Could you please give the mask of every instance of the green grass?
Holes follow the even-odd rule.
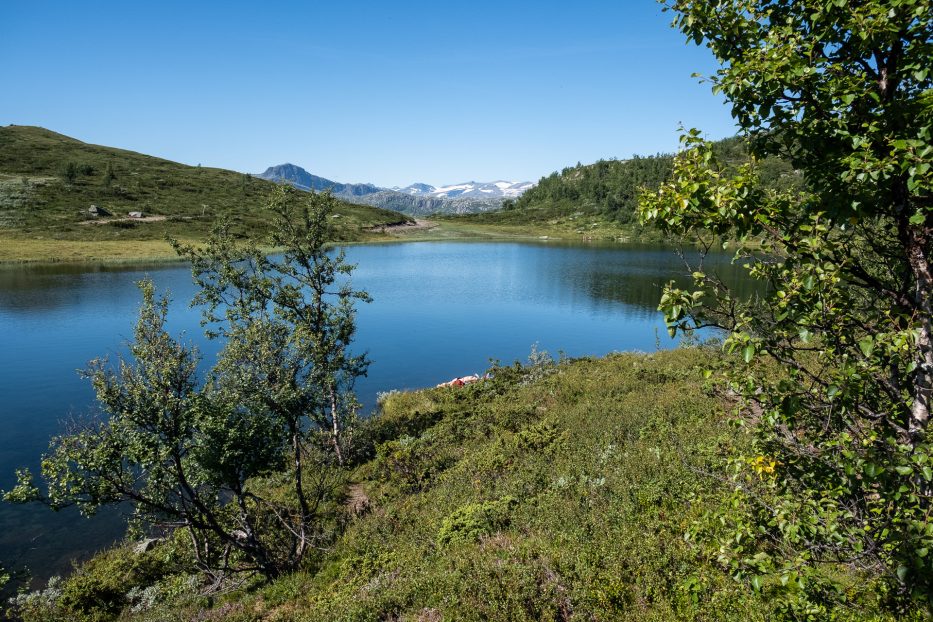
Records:
[[[621,242],[664,242],[664,236],[655,230],[642,227],[636,224],[622,224],[593,212],[574,211],[569,207],[553,208],[549,206],[522,209],[436,217],[442,228],[452,231],[461,232],[465,235],[508,238],[543,238],[585,242],[593,240],[611,240]]]
[[[129,151],[92,145],[38,127],[0,126],[0,261],[80,259],[115,259],[171,257],[163,240],[168,236],[194,240],[204,239],[219,215],[226,217],[239,232],[254,234],[265,231],[266,221],[263,208],[273,183],[228,170],[197,166],[189,166]],[[335,241],[355,241],[374,237],[369,228],[407,221],[409,217],[388,210],[341,203],[332,220]],[[154,222],[116,221],[132,211],[138,211],[165,219]],[[92,204],[112,212],[113,218],[93,219],[87,211]],[[78,170],[70,181],[64,171],[70,163]]]
[[[357,432],[357,465],[344,474],[343,495],[331,506],[337,529],[303,570],[263,586],[251,582],[225,595],[205,597],[182,585],[190,579],[172,541],[132,563],[132,554],[106,554],[77,571],[61,588],[74,605],[34,619],[114,620],[112,600],[127,606],[113,575],[125,577],[125,587],[156,594],[146,611],[121,613],[119,619],[137,621],[202,620],[251,621],[484,620],[788,620],[779,598],[765,590],[759,593],[736,581],[683,537],[689,526],[728,492],[715,474],[726,456],[744,446],[743,434],[729,423],[729,405],[704,391],[702,372],[718,354],[700,348],[648,354],[637,354],[499,369],[494,379],[458,389],[437,389],[393,394],[383,400],[383,412]],[[825,569],[842,588],[832,614],[839,620],[894,620],[876,607],[875,579],[840,565]],[[149,556],[164,560],[155,566]]]

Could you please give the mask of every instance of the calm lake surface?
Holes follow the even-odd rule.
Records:
[[[483,372],[492,358],[507,362],[526,359],[533,344],[554,354],[561,350],[570,356],[601,355],[609,352],[673,347],[656,308],[662,283],[686,273],[682,261],[670,248],[579,246],[549,244],[426,242],[348,247],[346,256],[357,265],[352,282],[370,293],[375,302],[358,307],[357,351],[367,351],[374,364],[356,389],[368,413],[380,391],[431,386],[456,376]],[[199,346],[206,364],[211,364],[220,345],[201,337],[199,310],[188,307],[194,291],[188,267],[180,264],[127,267],[63,266],[0,268],[0,488],[9,489],[14,484],[14,469],[25,465],[37,471],[39,457],[66,420],[95,412],[91,387],[76,374],[94,357],[120,355],[132,331],[141,297],[134,282],[149,275],[160,292],[171,292],[170,330]],[[121,534],[122,518],[114,511],[87,520],[70,511],[55,513],[41,507],[19,507],[0,503],[0,561],[8,565],[29,567],[38,578],[68,569],[69,561],[106,546]],[[726,254],[707,259],[707,268],[715,267],[729,278],[740,281],[742,272]]]

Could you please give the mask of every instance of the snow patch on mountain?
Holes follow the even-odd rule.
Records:
[[[478,182],[472,181],[438,187],[418,183],[402,188],[393,189],[407,194],[440,198],[468,198],[472,197],[493,198],[516,198],[530,188],[534,186],[534,182],[519,182],[498,180],[491,182]]]

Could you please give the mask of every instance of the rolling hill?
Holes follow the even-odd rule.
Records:
[[[0,238],[11,240],[138,241],[161,240],[167,235],[197,240],[206,234],[217,217],[225,216],[242,232],[261,232],[266,225],[262,209],[273,183],[250,175],[217,168],[186,165],[130,151],[85,143],[40,127],[12,126],[0,127]],[[334,218],[334,240],[356,240],[373,227],[407,222],[412,219],[395,212],[371,207],[341,203]],[[140,212],[144,218],[128,219],[129,212]],[[92,205],[101,216],[91,215]]]

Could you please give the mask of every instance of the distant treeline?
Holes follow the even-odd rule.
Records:
[[[637,200],[642,188],[654,190],[672,174],[673,154],[659,154],[649,156],[636,156],[627,160],[600,160],[592,164],[578,164],[542,178],[534,188],[530,189],[515,201],[509,200],[504,203],[501,219],[507,221],[522,214],[523,219],[536,220],[571,215],[577,212],[588,215],[597,215],[605,220],[625,224],[636,221]],[[779,158],[769,158],[759,162],[762,181],[773,188],[801,184],[800,179],[789,164]],[[750,161],[746,143],[742,138],[734,137],[716,142],[717,156],[731,168]]]
[[[656,187],[671,175],[673,157],[668,154],[659,154],[654,156],[644,157],[637,156],[629,160],[601,160],[593,164],[568,167],[541,179],[535,187],[527,191],[512,204],[506,204],[505,209],[529,210],[544,208],[558,209],[566,208],[601,214],[608,219],[623,223],[633,221],[640,187]]]

